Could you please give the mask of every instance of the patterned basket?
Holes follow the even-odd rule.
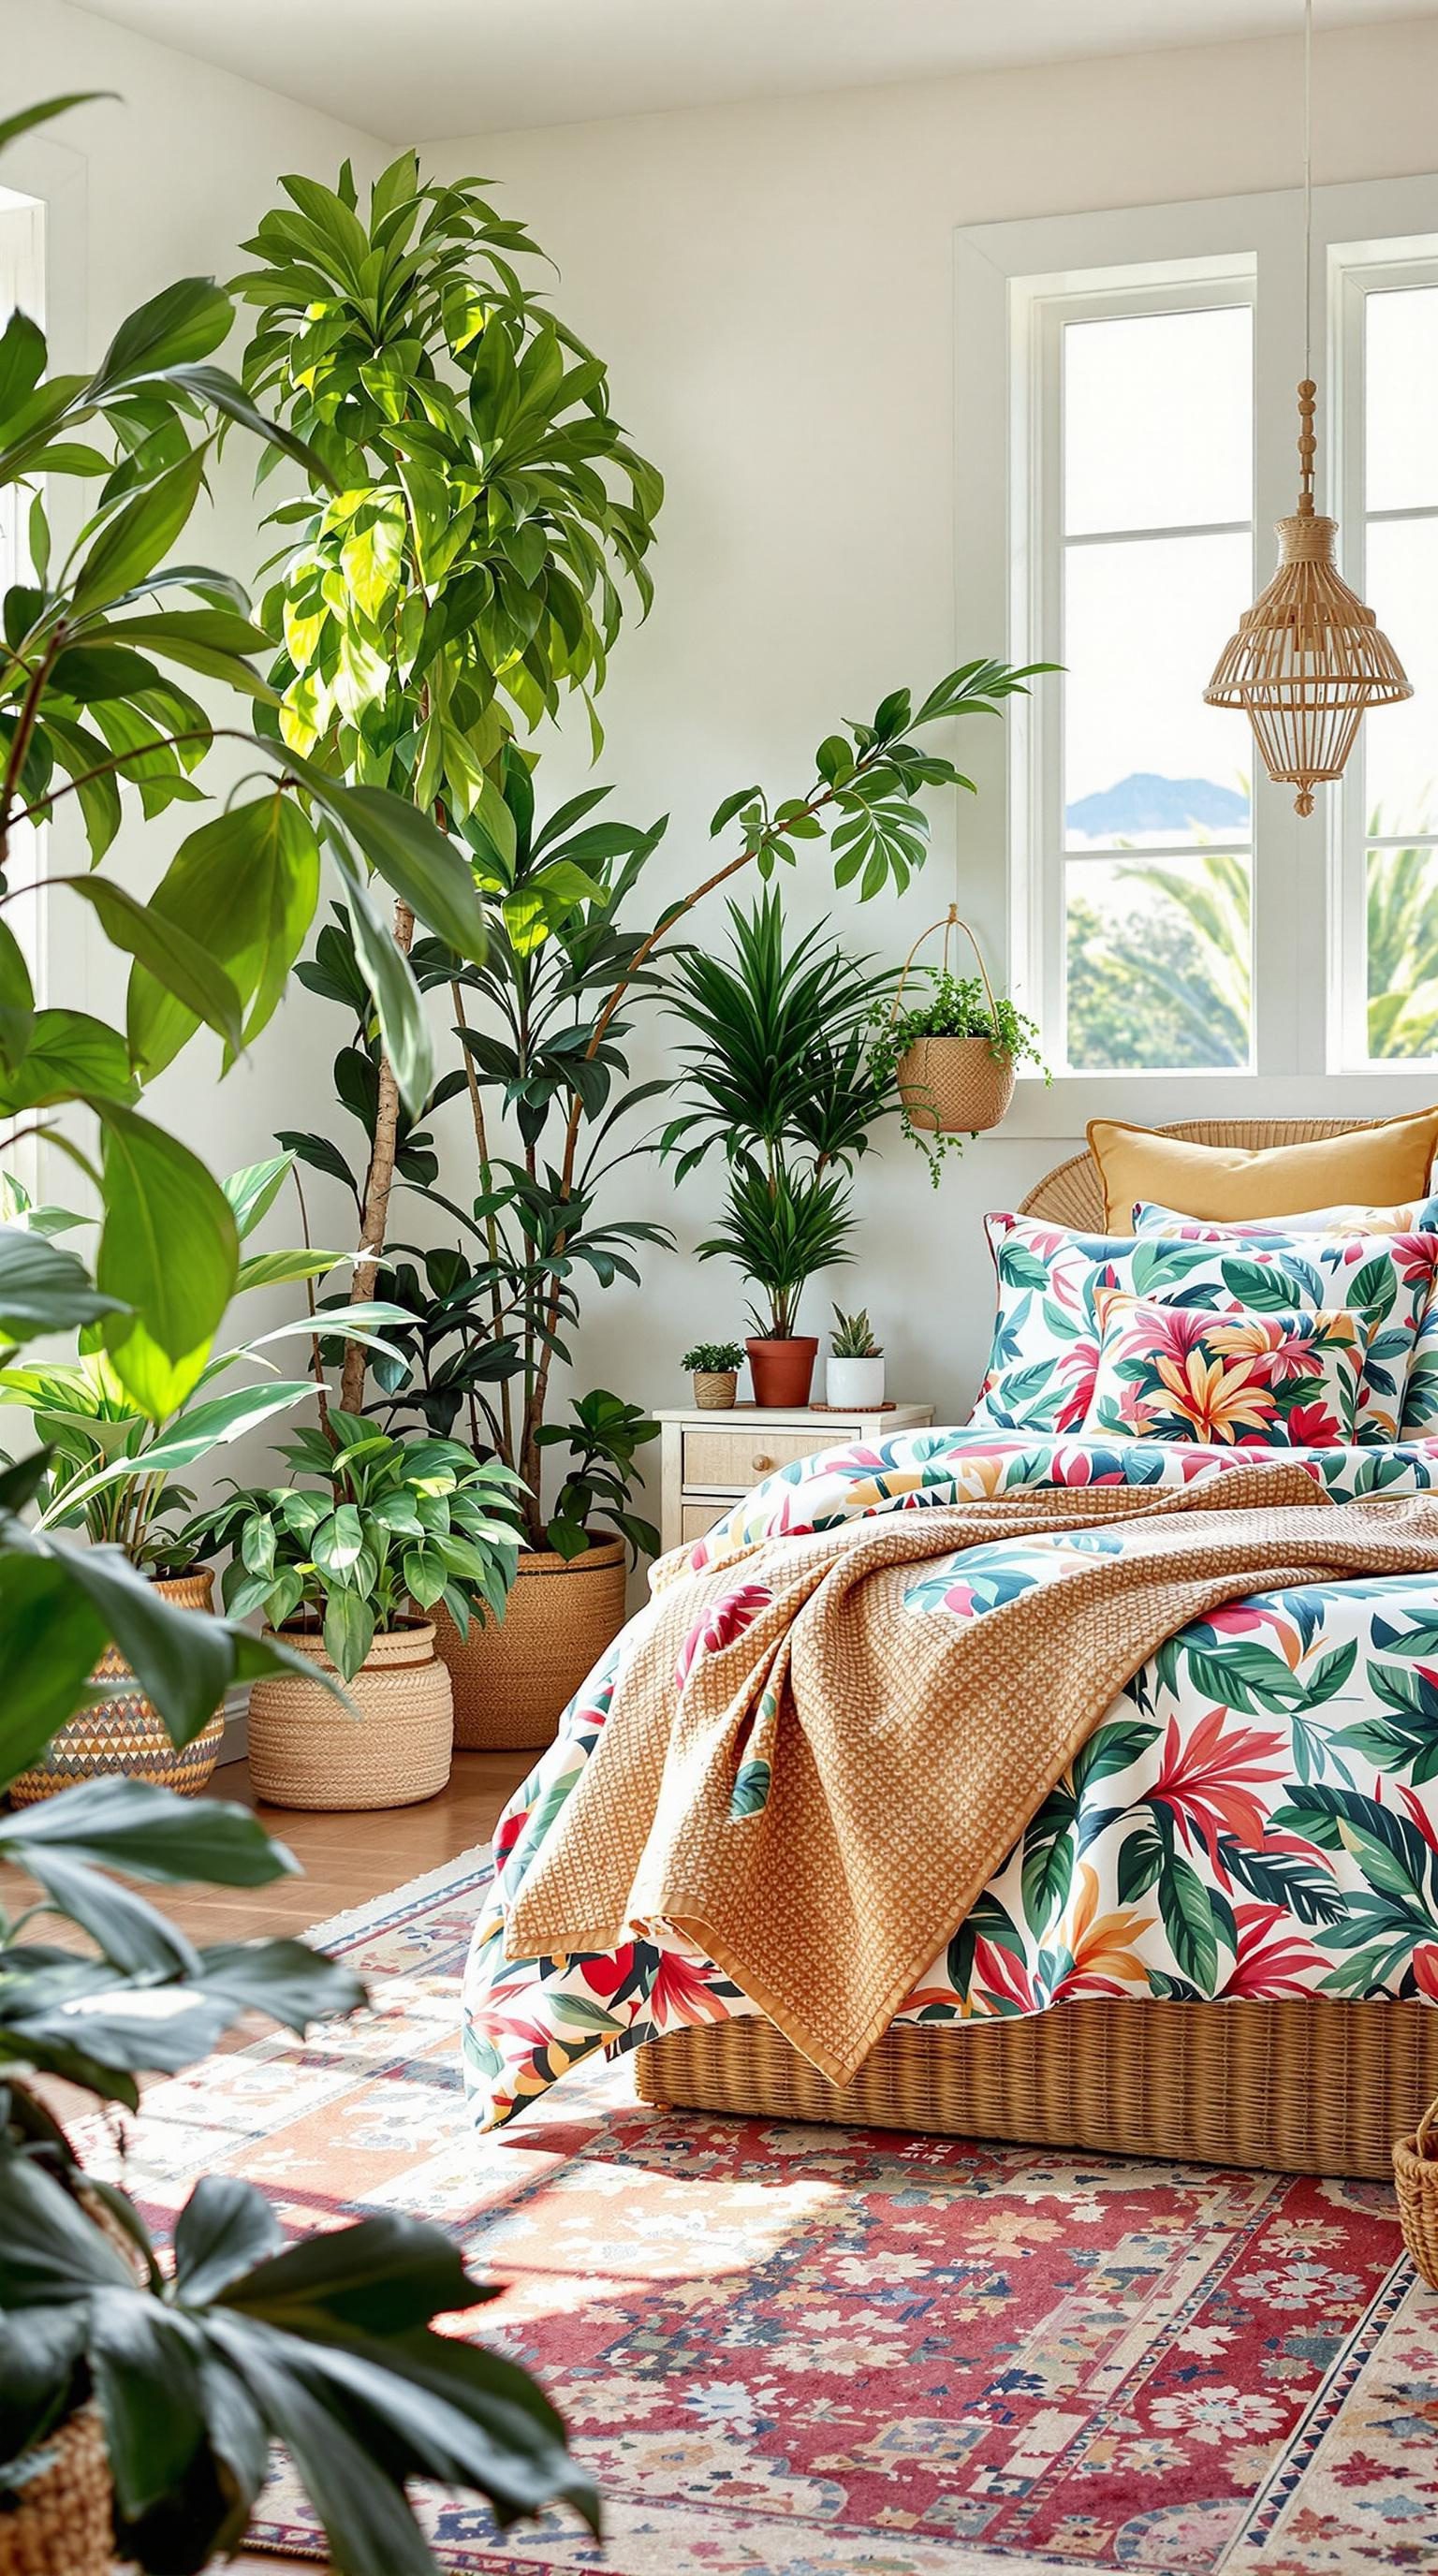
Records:
[[[898,1060],[895,1079],[911,1128],[923,1133],[976,1134],[997,1125],[1009,1109],[1015,1085],[1014,1061],[982,1036],[929,1035],[917,1039]],[[943,968],[947,974],[951,936],[956,928],[963,931],[973,949],[992,1019],[997,1028],[997,1004],[982,952],[972,929],[951,904],[944,921],[931,924],[911,949],[901,972],[890,1014],[890,1024],[899,1012],[905,980],[918,948],[934,929],[944,929]]]
[[[162,1721],[114,1645],[107,1646],[90,1679],[105,1694],[58,1730],[40,1760],[12,1781],[9,1795],[17,1807],[38,1802],[76,1783],[99,1776],[122,1775],[193,1796],[205,1786],[214,1770],[224,1734],[224,1713],[221,1707],[187,1746],[175,1747]],[[207,1567],[181,1577],[155,1579],[153,1588],[162,1598],[181,1607],[207,1612],[212,1604],[213,1574]]]
[[[86,2405],[67,2418],[29,2457],[31,2467],[8,2509],[0,2509],[0,2576],[109,2576],[115,2565],[111,2477],[99,2417],[93,2405]]]
[[[1395,2187],[1404,2242],[1419,2274],[1431,2287],[1438,2288],[1438,2153],[1430,2154],[1430,2144],[1438,2148],[1438,2141],[1432,2138],[1433,2125],[1438,2116],[1438,2098],[1428,2104],[1415,2132],[1395,2143],[1393,2150]]]
[[[696,1407],[702,1409],[732,1409],[736,1403],[738,1379],[737,1371],[695,1371],[693,1375],[693,1390]]]

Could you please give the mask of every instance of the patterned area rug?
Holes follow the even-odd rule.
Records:
[[[457,2231],[473,2261],[511,2284],[481,2327],[543,2377],[607,2498],[602,2552],[567,2513],[500,2542],[482,2514],[437,2499],[429,2523],[444,2565],[494,2576],[602,2567],[615,2576],[1038,2576],[1038,2570],[1182,2569],[1222,2576],[1328,2576],[1438,2564],[1438,2298],[1413,2282],[1386,2186],[1290,2179],[649,2111],[634,2102],[626,2068],[576,2074],[514,2128],[477,2140],[466,2127],[458,2058],[459,1976],[487,1865],[479,1852],[319,1930],[373,1982],[375,2010],[305,2046],[267,2040],[150,2091],[125,2172],[160,2226],[202,2171],[235,2170],[263,2185],[295,2229],[384,2206],[428,2214]],[[302,2499],[280,2478],[250,2545],[298,2558],[322,2554]]]

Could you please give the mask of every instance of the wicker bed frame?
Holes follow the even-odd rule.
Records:
[[[1029,2019],[893,2028],[878,2045],[850,2087],[835,2088],[758,2014],[676,2032],[638,2050],[636,2090],[646,2102],[771,2118],[827,2122],[1320,2174],[1379,2178],[1391,2174],[1391,2146],[1438,2091],[1438,2008],[1412,2003],[1313,2000],[1199,2005],[1124,2000],[1076,2002]],[[1023,1211],[1080,1231],[1104,1231],[1103,1195],[1096,1166],[1087,1151],[1054,1168],[1023,1202]],[[1317,1140],[1366,1121],[1182,1122],[1159,1132],[1199,1142],[1250,1148]]]

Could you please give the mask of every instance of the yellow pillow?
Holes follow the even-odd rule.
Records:
[[[1199,1219],[1219,1223],[1276,1217],[1344,1202],[1392,1206],[1424,1198],[1438,1139],[1437,1107],[1405,1117],[1371,1124],[1310,1142],[1259,1149],[1206,1145],[1115,1120],[1094,1120],[1087,1127],[1088,1144],[1100,1172],[1108,1232],[1131,1233],[1134,1202],[1147,1199]]]

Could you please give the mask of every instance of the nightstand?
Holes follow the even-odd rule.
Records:
[[[659,1410],[652,1416],[661,1424],[661,1530],[664,1550],[697,1541],[726,1514],[731,1505],[776,1469],[809,1457],[820,1450],[858,1440],[870,1441],[929,1426],[933,1418],[932,1406],[898,1403],[882,1411],[759,1408],[749,1403],[722,1409],[686,1408]]]

